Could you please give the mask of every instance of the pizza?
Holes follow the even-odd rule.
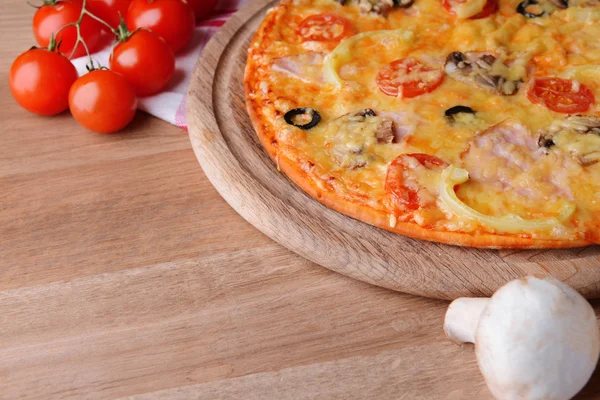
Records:
[[[279,169],[314,199],[337,211],[363,222],[410,237],[456,245],[489,248],[564,248],[600,244],[600,0],[283,0],[270,9],[250,45],[245,76],[247,110],[261,143]]]

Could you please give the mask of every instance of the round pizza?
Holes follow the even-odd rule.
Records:
[[[249,49],[245,83],[248,112],[262,144],[281,171],[319,202],[353,218],[406,236],[457,245],[493,248],[554,248],[600,245],[600,0],[284,0],[269,10]]]

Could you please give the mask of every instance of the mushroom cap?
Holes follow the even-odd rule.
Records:
[[[580,294],[565,284],[553,278],[528,277],[510,282],[496,292],[481,315],[475,335],[476,353],[480,368],[490,390],[496,399],[570,399],[584,387],[594,371],[600,352],[600,333],[593,308]]]

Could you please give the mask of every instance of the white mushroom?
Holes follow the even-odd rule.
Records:
[[[498,399],[552,399],[557,400],[570,399],[583,388],[593,373],[600,354],[600,333],[593,308],[582,296],[569,286],[551,277],[540,278],[528,277],[512,281],[503,286],[490,298],[460,298],[451,303],[445,317],[444,330],[451,340],[461,343],[475,343],[475,350],[480,369],[493,396]]]

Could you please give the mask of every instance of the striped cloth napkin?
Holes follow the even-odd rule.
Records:
[[[185,113],[185,98],[192,73],[198,57],[211,37],[239,8],[250,0],[220,0],[212,16],[205,20],[198,22],[192,41],[185,49],[176,55],[176,71],[171,83],[164,91],[156,95],[140,98],[138,104],[139,109],[179,127],[187,128]],[[91,56],[103,66],[109,66],[108,60],[111,52],[112,42]],[[87,56],[72,60],[80,75],[86,73]]]

